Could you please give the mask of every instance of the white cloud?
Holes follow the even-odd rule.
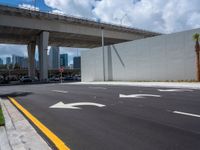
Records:
[[[192,28],[199,28],[200,26],[200,13],[194,12],[193,15],[192,13],[190,17],[187,21],[187,25],[191,27]]]
[[[0,58],[2,58],[5,64],[6,57],[11,57],[14,53],[14,55],[23,56],[27,56],[27,52],[26,48],[28,48],[24,45],[20,45],[8,44],[10,45],[4,44],[0,44]]]
[[[0,51],[1,57],[11,56],[12,54],[22,56],[27,56],[27,46],[25,45],[20,45],[8,44],[10,45],[6,44],[0,44]]]
[[[55,9],[56,10],[52,10],[51,13],[54,14],[60,15],[64,15],[64,12],[63,12],[59,10]]]
[[[170,0],[166,1],[156,0],[142,0],[134,4],[131,0],[103,0],[98,2],[94,11],[96,15],[100,17],[102,20],[107,21],[116,22],[120,23],[121,22],[125,25],[130,25],[134,27],[161,32],[167,33],[174,32],[197,27],[200,27],[200,21],[195,19],[200,16],[200,8],[199,10],[200,1],[198,0]],[[191,22],[191,16],[194,16],[194,22],[196,23]],[[123,20],[119,22],[120,19],[124,19]],[[124,15],[128,16],[123,18]]]
[[[28,4],[26,4],[22,3],[24,4],[19,4],[18,7],[21,8],[26,9],[39,11],[40,10],[39,7],[35,7],[35,6]]]
[[[151,30],[159,32],[168,33],[175,32],[188,29],[200,27],[200,20],[199,22],[200,14],[200,0],[169,0],[165,1],[159,0],[99,0],[101,1],[93,0],[44,0],[47,5],[53,8],[61,11],[67,14],[85,17],[90,18],[94,18],[99,19],[105,22],[120,24],[148,30]]]
[[[79,16],[84,17],[88,17],[92,18],[93,16],[92,11],[91,11],[95,2],[95,0],[44,0],[45,4],[50,7],[52,7],[52,8],[60,11],[63,12],[68,15]]]

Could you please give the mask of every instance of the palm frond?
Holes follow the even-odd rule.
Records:
[[[193,35],[193,40],[199,40],[200,38],[200,34],[196,33]]]

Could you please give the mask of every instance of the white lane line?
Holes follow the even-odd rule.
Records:
[[[119,94],[119,98],[138,98],[151,97],[162,97],[159,95],[145,94],[133,94],[129,95]]]
[[[165,92],[190,92],[194,90],[186,89],[158,89],[158,91]]]
[[[91,89],[103,89],[104,90],[108,88],[103,87],[88,87]]]
[[[188,116],[191,116],[200,118],[200,115],[196,114],[194,114],[183,112],[177,111],[173,111],[173,113],[180,114]]]
[[[68,93],[68,91],[56,90],[52,90],[50,91],[61,93]]]

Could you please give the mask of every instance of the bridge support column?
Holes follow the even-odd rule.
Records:
[[[47,56],[48,44],[49,36],[49,32],[44,31],[42,32],[41,33],[39,37],[39,47],[38,45],[39,51],[39,60],[40,76],[40,81],[47,81],[48,77],[48,64],[47,60],[48,62]]]
[[[35,49],[36,43],[32,42],[33,43],[29,43],[27,47],[28,53],[28,74],[30,77],[30,78],[34,79],[35,77]]]

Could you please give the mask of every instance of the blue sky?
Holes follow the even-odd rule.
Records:
[[[19,4],[29,4],[35,6],[36,3],[36,7],[42,8],[40,9],[46,11],[51,11],[52,9],[53,8],[49,7],[46,5],[45,4],[43,0],[35,0],[37,1],[33,0],[0,0],[0,3],[6,5],[18,7]]]
[[[46,11],[55,13],[59,13],[92,19],[114,24],[138,28],[153,31],[164,33],[170,33],[197,28],[200,28],[200,0],[36,0],[36,7],[41,11]],[[12,54],[18,54],[22,56],[27,55],[26,50],[26,46],[21,46],[0,44],[0,51],[1,57],[5,57]],[[33,9],[35,4],[34,0],[0,0],[0,4],[4,4],[13,6],[17,7],[21,7],[29,9]],[[76,53],[76,49],[68,48],[61,48],[61,53],[69,53],[70,59],[70,63],[72,62],[72,58]]]

